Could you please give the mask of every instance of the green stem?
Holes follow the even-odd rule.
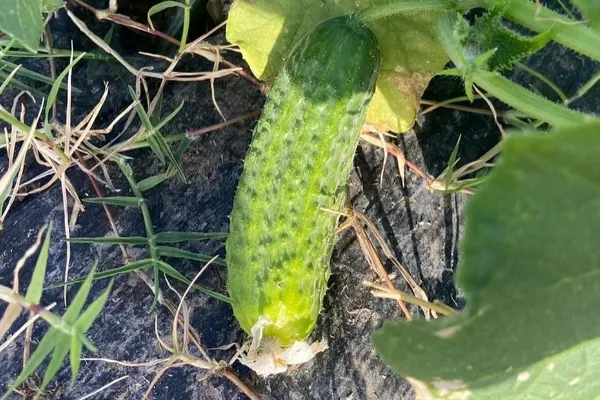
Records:
[[[388,4],[370,7],[358,13],[356,19],[361,23],[367,23],[398,14],[408,12],[431,11],[435,11],[456,10],[455,2],[451,0],[397,0]]]
[[[568,99],[565,103],[567,105],[582,97],[590,90],[599,82],[600,82],[600,73],[598,73],[592,77],[589,81],[580,88],[574,96]]]
[[[33,313],[38,315],[53,327],[65,333],[70,336],[76,336],[77,334],[73,327],[67,323],[60,317],[47,310],[43,307],[28,301],[26,298],[15,292],[10,288],[0,285],[0,299],[8,303],[17,304]]]
[[[541,33],[553,29],[554,35],[553,40],[565,46],[597,61],[600,61],[600,33],[582,24],[582,22],[571,19],[537,4],[529,0],[512,0],[507,8],[503,9],[505,17],[526,27],[534,31]],[[480,0],[481,6],[491,9],[497,5],[497,0]]]
[[[516,62],[515,65],[519,68],[533,76],[544,83],[557,94],[557,95],[565,105],[568,101],[568,98],[560,88],[552,81],[542,74],[524,64],[520,62]]]
[[[190,20],[190,8],[191,10],[190,0],[185,0],[186,6],[183,11],[184,15],[183,20],[182,37],[180,43],[179,50],[179,54],[183,54],[184,51],[187,43],[187,39],[189,30]]]
[[[473,73],[473,80],[476,85],[484,89],[493,96],[517,110],[522,112],[527,115],[545,122],[557,127],[575,125],[595,118],[567,108],[551,101],[528,90],[497,73],[485,71],[477,71]]]
[[[153,265],[154,273],[155,296],[151,307],[150,312],[154,310],[158,302],[158,273],[160,260],[151,216],[146,200],[145,199],[140,202],[140,208],[142,213],[152,261]],[[143,199],[143,195],[138,188],[136,181],[129,166],[123,160],[119,160],[118,164],[126,178],[135,196],[139,198]]]
[[[459,41],[455,34],[454,29],[460,16],[447,13],[439,16],[438,21],[438,32],[441,42],[452,61],[464,75],[465,79],[469,79],[478,86],[482,88],[494,97],[526,115],[548,123],[554,126],[569,126],[596,118],[567,108],[538,95],[511,81],[498,73],[481,70],[472,70],[467,64],[463,55],[463,50]]]
[[[534,31],[541,33],[552,29],[555,34],[553,38],[556,42],[600,62],[600,32],[587,27],[580,21],[575,20],[537,4],[531,0],[510,0],[507,6],[502,8],[504,16]],[[374,6],[357,13],[357,20],[364,23],[371,22],[403,12],[428,11],[467,11],[472,8],[479,7],[493,9],[498,7],[498,0],[392,0],[390,4]]]

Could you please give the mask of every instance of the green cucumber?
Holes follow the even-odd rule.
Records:
[[[332,18],[319,25],[300,41],[290,54],[270,91],[261,117],[255,129],[234,202],[229,235],[225,245],[228,270],[227,288],[233,302],[234,315],[248,334],[261,318],[269,322],[262,330],[263,337],[277,338],[284,347],[305,339],[313,330],[320,312],[330,273],[330,263],[339,213],[345,206],[346,188],[367,106],[373,93],[379,66],[379,50],[375,36],[351,16]]]

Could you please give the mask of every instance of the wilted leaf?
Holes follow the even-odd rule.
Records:
[[[404,132],[412,128],[419,105],[420,98],[430,79],[442,69],[448,59],[437,39],[435,24],[436,14],[431,13],[398,14],[392,18],[383,19],[369,25],[379,40],[381,55],[381,66],[376,90],[367,113],[367,121],[382,130]],[[229,13],[227,36],[229,41],[239,45],[243,55],[255,75],[261,79],[266,80],[276,75],[294,44],[311,29],[321,22],[331,17],[356,12],[372,5],[387,4],[390,0],[343,0],[335,1],[293,0],[269,0],[243,1],[237,0]]]
[[[76,58],[63,70],[52,84],[51,90],[48,96],[48,100],[46,104],[45,113],[45,128],[47,137],[52,137],[50,129],[49,119],[51,110],[54,107],[57,100],[57,96],[60,89],[63,88],[63,82],[65,78],[78,62],[84,57],[86,53],[82,53]]]
[[[22,310],[22,308],[19,304],[15,303],[10,303],[6,308],[0,320],[0,340],[9,330],[13,324],[19,316]]]
[[[28,151],[35,134],[35,130],[32,128],[24,139],[20,150],[12,165],[0,179],[0,230],[2,230],[3,223],[7,211],[4,207],[4,203],[8,198],[13,187],[14,181],[20,169],[24,163]]]
[[[545,135],[539,133],[512,137],[506,141],[501,162],[467,207],[467,227],[462,249],[462,263],[458,266],[457,283],[465,292],[468,308],[455,317],[429,322],[421,320],[388,324],[374,338],[376,349],[397,373],[412,380],[421,399],[444,399],[501,400],[532,398],[582,400],[597,398],[600,393],[600,365],[596,361],[600,355],[600,327],[595,317],[600,297],[600,279],[599,274],[600,250],[595,241],[600,226],[600,124],[596,123],[569,128]]]

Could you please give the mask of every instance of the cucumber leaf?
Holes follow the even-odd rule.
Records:
[[[378,38],[381,52],[381,67],[376,90],[367,113],[367,122],[375,125],[382,130],[405,132],[413,126],[419,106],[420,99],[431,78],[441,70],[449,60],[437,38],[435,25],[436,14],[430,12],[403,14],[381,20],[369,26]],[[237,0],[230,10],[227,28],[227,40],[239,46],[252,71],[259,79],[266,80],[275,76],[295,43],[319,23],[331,17],[357,12],[373,4],[387,4],[388,0],[359,1],[355,0],[324,1],[304,0],[259,0],[253,1]]]
[[[42,0],[42,11],[45,13],[49,13],[54,12],[58,10],[64,6],[64,1],[62,0]]]
[[[467,206],[466,215],[467,223],[456,284],[463,289],[467,300],[467,308],[456,316],[428,322],[422,320],[386,324],[374,337],[375,348],[392,368],[413,383],[420,399],[506,400],[527,398],[585,400],[600,396],[600,363],[600,326],[594,317],[600,300],[600,249],[595,242],[600,222],[600,123],[565,128],[548,134],[533,133],[511,137],[505,142],[502,160]]]
[[[9,35],[22,45],[29,51],[36,53],[39,46],[40,40],[44,25],[43,23],[42,8],[40,0],[0,0],[0,31]]]
[[[552,39],[553,33],[552,29],[530,38],[521,35],[506,27],[502,22],[501,15],[490,11],[477,19],[470,33],[466,38],[464,43],[465,51],[470,53],[475,57],[494,50],[493,54],[487,61],[487,68],[492,71],[508,68],[512,67],[513,62],[517,61],[540,50]]]

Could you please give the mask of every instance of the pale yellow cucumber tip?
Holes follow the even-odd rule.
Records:
[[[305,341],[297,341],[288,347],[282,347],[279,339],[272,337],[263,337],[263,333],[264,327],[270,325],[271,321],[262,315],[251,330],[251,339],[242,346],[240,358],[240,362],[254,371],[260,376],[264,377],[276,374],[284,373],[292,366],[299,365],[307,362],[314,358],[316,354],[325,351],[328,347],[326,340],[318,341],[311,344]]]

